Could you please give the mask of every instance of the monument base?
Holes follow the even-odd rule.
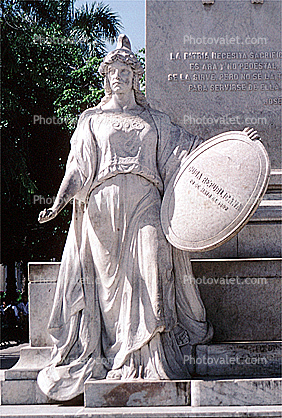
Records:
[[[137,380],[129,382],[123,381],[89,379],[85,384],[84,397],[86,407],[93,408],[114,407],[181,406],[258,405],[277,405],[281,403],[281,342],[276,342],[251,343],[233,343],[202,345],[197,346],[195,355],[184,355],[184,361],[189,364],[193,376],[192,380],[178,381],[149,381]],[[57,403],[42,393],[37,384],[37,376],[39,371],[49,363],[51,356],[51,347],[24,347],[20,353],[20,359],[14,367],[3,371],[1,378],[1,405],[31,405]]]
[[[206,258],[196,258],[199,256],[191,253],[193,271],[207,312],[207,316],[214,328],[214,334],[213,343],[218,344],[234,342],[256,342],[265,341],[274,342],[281,339],[281,273],[282,258],[240,258],[236,257],[232,258],[208,258],[212,251],[204,254]],[[47,328],[53,302],[60,263],[33,262],[29,263],[30,341],[32,347],[47,347],[53,344]],[[264,247],[268,248],[269,244],[265,243]]]
[[[90,378],[85,384],[85,407],[107,407],[174,406],[183,406],[188,405],[195,406],[233,406],[256,405],[277,405],[281,404],[282,382],[281,378],[266,379],[260,379],[214,380],[209,381],[199,380],[183,381],[118,382],[96,381]]]
[[[85,408],[80,410],[83,417],[86,410],[95,411],[95,406],[101,411],[106,404],[106,409],[125,410],[136,416],[138,408],[150,409],[141,416],[194,416],[225,416],[234,416],[231,405],[254,405],[275,405],[268,414],[265,410],[247,416],[281,416],[276,413],[282,400],[278,390],[281,384],[281,342],[277,341],[280,337],[280,319],[281,259],[275,258],[257,259],[202,259],[192,261],[195,276],[200,281],[199,286],[208,311],[208,315],[215,328],[214,343],[209,345],[198,345],[193,355],[182,347],[185,362],[194,378],[188,381],[151,381],[141,382],[99,381],[89,380],[85,386]],[[58,403],[48,398],[40,391],[36,380],[39,371],[49,363],[51,356],[51,340],[47,330],[47,322],[50,314],[60,263],[29,263],[30,326],[30,346],[22,349],[19,362],[11,369],[3,371],[1,378],[1,405],[33,405]],[[212,414],[202,415],[193,408],[197,408],[202,411],[204,407],[218,408],[218,405],[230,405],[230,415],[223,415],[217,410]],[[235,284],[215,283],[219,278],[226,281],[231,277],[236,277]],[[159,405],[163,415],[151,414],[151,409]],[[183,415],[172,415],[177,408],[186,408]],[[213,284],[201,284],[204,277],[213,279]],[[193,415],[187,412],[192,407]],[[95,416],[102,416],[99,411]],[[113,413],[115,417],[119,414]]]
[[[138,381],[134,382],[106,381],[98,381],[90,379],[85,383],[84,396],[85,408],[117,408],[126,407],[130,408],[149,407],[190,406],[194,407],[237,406],[262,406],[281,405],[282,378],[263,378],[261,379],[224,379],[173,381]],[[24,380],[1,380],[1,405],[27,405],[60,404],[41,393],[34,376],[26,374]]]

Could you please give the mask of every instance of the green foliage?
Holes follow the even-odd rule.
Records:
[[[141,91],[145,94],[145,48],[141,48],[136,55],[142,66],[144,70],[144,73],[140,81],[140,87]]]
[[[105,52],[105,41],[112,42],[117,38],[121,25],[119,18],[108,6],[101,3],[94,3],[90,9],[86,6],[78,10],[73,9],[71,0],[42,0],[38,1],[18,0],[2,0],[0,14],[3,68],[2,73],[3,86],[2,93],[2,184],[3,230],[2,263],[9,264],[11,260],[28,261],[41,259],[60,258],[70,217],[70,208],[64,210],[55,222],[42,225],[37,224],[38,212],[45,207],[43,200],[54,196],[62,179],[65,164],[69,150],[69,140],[79,114],[87,107],[95,106],[103,94],[102,78],[96,72]],[[38,201],[37,194],[45,198]]]
[[[62,91],[54,103],[56,114],[63,119],[69,130],[73,130],[75,128],[77,121],[77,116],[84,110],[98,103],[101,99],[104,93],[102,86],[103,82],[102,78],[99,74],[98,69],[102,59],[95,57],[89,59],[87,63],[82,67],[71,71]]]

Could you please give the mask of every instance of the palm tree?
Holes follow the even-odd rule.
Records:
[[[94,3],[91,7],[85,6],[79,9],[73,9],[74,0],[1,0],[0,12],[3,66],[2,73],[3,86],[2,93],[2,125],[3,129],[2,142],[2,183],[3,232],[2,261],[12,273],[14,262],[21,260],[25,263],[33,259],[49,259],[55,257],[60,253],[67,220],[61,219],[62,225],[52,225],[44,230],[44,238],[35,222],[39,208],[32,203],[32,195],[37,188],[43,194],[56,189],[63,170],[63,162],[68,152],[69,134],[65,125],[36,125],[33,121],[33,115],[67,115],[76,116],[84,106],[95,105],[102,93],[102,82],[96,74],[99,62],[105,53],[105,43],[115,41],[122,26],[118,15],[102,3]],[[74,39],[75,43],[61,44],[34,42],[34,38],[39,35],[43,38]],[[52,239],[53,248],[47,244],[49,235]]]
[[[98,52],[102,55],[104,55],[106,51],[106,41],[113,44],[117,37],[122,26],[119,18],[116,13],[113,12],[109,6],[102,3],[94,2],[89,9],[87,4],[78,9],[75,10],[74,17],[72,21],[72,33],[79,38],[83,38],[88,40],[87,46],[88,45],[87,51],[90,58],[94,54]]]

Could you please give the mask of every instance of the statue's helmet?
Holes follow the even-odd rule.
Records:
[[[117,47],[116,49],[108,53],[103,60],[99,68],[99,73],[104,77],[107,75],[108,67],[111,64],[116,61],[119,61],[130,66],[132,68],[134,75],[141,79],[144,72],[143,68],[141,64],[138,60],[136,56],[131,49],[131,45],[129,39],[126,35],[122,34],[118,37]]]

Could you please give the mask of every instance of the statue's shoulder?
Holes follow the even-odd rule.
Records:
[[[169,116],[165,113],[150,107],[149,106],[148,110],[151,115],[153,118],[161,123],[165,123],[170,124],[171,122],[171,120]]]
[[[101,111],[99,107],[100,106],[94,106],[96,107],[89,108],[82,112],[79,118],[79,123],[84,122],[90,118],[102,112]]]

